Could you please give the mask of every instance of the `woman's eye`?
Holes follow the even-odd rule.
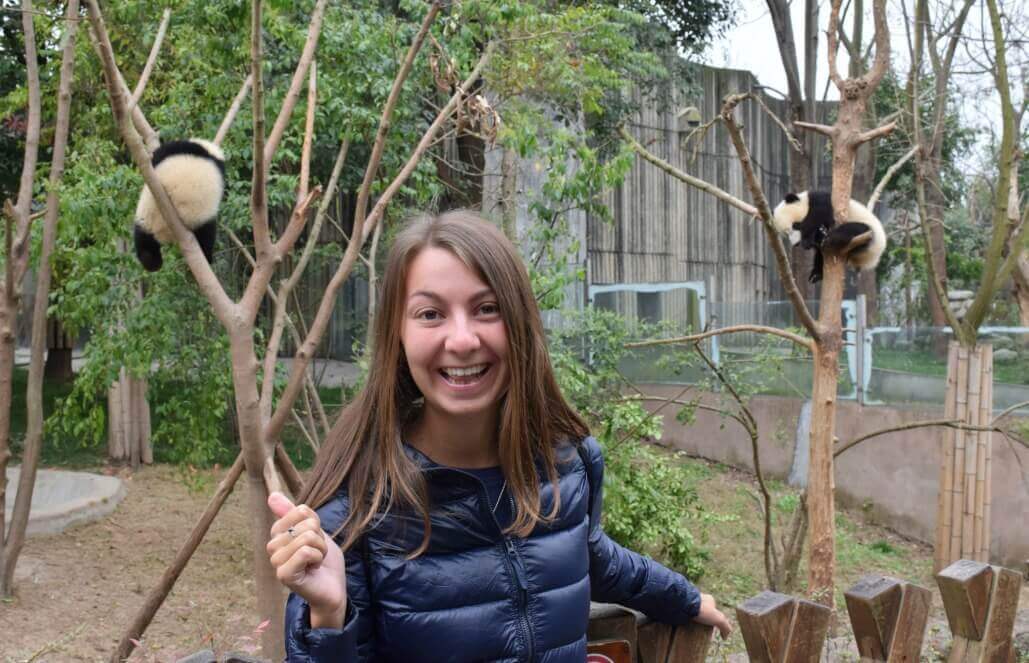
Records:
[[[426,309],[417,313],[416,316],[417,318],[428,321],[434,321],[439,319],[439,312],[431,309]]]
[[[487,315],[494,315],[499,314],[499,306],[494,303],[485,303],[480,308],[480,313]]]

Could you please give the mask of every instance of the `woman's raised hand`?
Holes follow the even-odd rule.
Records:
[[[268,506],[277,518],[270,531],[271,537],[266,548],[278,580],[306,601],[310,605],[311,624],[313,628],[342,628],[346,605],[346,579],[344,558],[339,546],[322,529],[318,515],[307,505],[294,506],[282,493],[272,492],[268,499]]]

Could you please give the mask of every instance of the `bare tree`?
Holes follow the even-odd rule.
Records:
[[[29,265],[29,247],[33,217],[31,207],[38,155],[41,123],[41,93],[31,0],[22,0],[21,7],[24,35],[28,98],[28,116],[25,152],[17,202],[5,201],[4,212],[6,222],[5,269],[0,306],[0,596],[9,596],[13,589],[15,567],[24,542],[42,443],[43,426],[42,390],[46,333],[46,319],[51,273],[49,262],[55,242],[59,209],[59,186],[63,173],[68,133],[75,37],[79,11],[78,0],[70,0],[66,9],[64,40],[52,158],[33,315],[30,368],[26,396],[28,423],[18,488],[10,524],[5,524],[6,470],[10,454],[10,429],[16,324],[23,280]]]
[[[733,141],[754,206],[744,203],[709,183],[687,176],[668,164],[661,166],[669,173],[732,204],[746,213],[760,218],[768,240],[776,256],[780,277],[798,318],[812,340],[800,339],[811,348],[813,356],[813,382],[807,503],[810,526],[808,591],[817,601],[832,604],[835,566],[833,452],[839,357],[842,346],[841,309],[846,248],[838,254],[826,253],[818,319],[814,319],[801,297],[782,242],[773,225],[770,207],[755,172],[735,114],[736,105],[753,95],[749,93],[727,96],[719,118]],[[833,149],[833,176],[832,199],[836,223],[846,223],[857,149],[863,144],[889,133],[896,125],[892,122],[867,131],[862,126],[869,98],[885,73],[889,62],[889,34],[885,14],[885,0],[873,2],[875,58],[870,70],[858,77],[841,78],[836,65],[841,0],[833,0],[828,33],[830,78],[841,94],[837,123],[830,126],[795,120],[793,126],[816,132],[829,138]],[[633,148],[651,162],[663,163],[623,131]],[[748,331],[762,331],[782,336],[782,330],[749,326]],[[738,332],[740,328],[726,328],[709,334]]]
[[[262,617],[281,624],[283,604],[282,591],[264,551],[273,517],[265,505],[269,491],[280,489],[279,472],[294,490],[299,484],[299,477],[277,440],[305,383],[306,370],[329,321],[338,290],[347,279],[366,241],[373,235],[388,206],[480,76],[496,47],[487,43],[476,65],[438,112],[402,167],[371,206],[373,186],[377,180],[392,117],[404,83],[441,8],[441,2],[431,2],[418,32],[399,67],[382,113],[362,184],[358,190],[353,229],[341,262],[329,283],[308,331],[297,349],[286,386],[278,401],[274,403],[271,379],[284,327],[287,298],[308,261],[302,257],[276,296],[272,330],[261,362],[254,344],[255,319],[277,265],[292,250],[306,224],[309,208],[320,192],[316,187],[298,198],[281,237],[274,239],[268,224],[267,179],[279,143],[313,61],[327,0],[319,0],[311,17],[307,39],[282,107],[266,138],[264,106],[262,23],[262,3],[257,0],[252,4],[250,40],[254,159],[250,206],[254,240],[253,269],[239,302],[231,299],[203,256],[193,235],[186,230],[155,175],[135,114],[143,115],[138,105],[132,106],[118,69],[97,0],[87,0],[91,24],[97,37],[111,104],[120,134],[170,226],[194,278],[229,336],[236,407],[242,452],[237,472],[247,476],[257,598]],[[143,610],[153,614],[191,553],[184,548],[176,558],[179,568],[170,567]],[[265,657],[282,657],[282,629],[270,628],[263,631],[262,643]],[[149,620],[142,612],[111,659],[116,660],[127,654]],[[220,505],[213,499],[193,534],[201,536]],[[308,255],[318,233],[309,233],[304,255]],[[328,207],[322,204],[315,218],[316,227]],[[265,365],[263,382],[258,381],[258,366]],[[231,490],[232,473],[223,492]],[[309,191],[305,182],[300,191]]]
[[[995,0],[986,0],[993,45],[991,73],[1000,101],[1002,124],[997,160],[997,178],[993,185],[991,236],[986,252],[981,280],[967,312],[961,318],[950,308],[942,248],[942,227],[937,238],[934,221],[941,221],[944,207],[939,180],[939,152],[944,129],[942,119],[944,95],[937,86],[933,122],[926,136],[920,122],[919,83],[923,51],[928,50],[936,80],[949,78],[960,31],[972,3],[968,0],[952,23],[947,49],[941,58],[934,45],[943,37],[932,29],[928,0],[920,0],[916,6],[911,87],[913,134],[918,149],[915,184],[919,214],[928,257],[928,268],[933,301],[955,334],[948,355],[948,386],[944,418],[957,420],[976,430],[967,435],[963,429],[950,430],[943,435],[934,562],[937,570],[962,557],[989,560],[992,435],[987,425],[992,417],[992,346],[978,343],[978,332],[991,307],[995,293],[1012,274],[1023,252],[1029,206],[1020,214],[1017,171],[1020,112],[1015,109],[1008,73],[1005,25]]]

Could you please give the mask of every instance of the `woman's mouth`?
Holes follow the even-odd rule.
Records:
[[[439,372],[447,383],[454,386],[465,386],[472,385],[480,381],[487,373],[491,367],[491,364],[479,364],[477,365],[462,367],[448,367],[439,369]]]

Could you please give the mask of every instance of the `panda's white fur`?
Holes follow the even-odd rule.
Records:
[[[776,207],[773,213],[773,223],[777,230],[790,238],[791,244],[797,244],[801,239],[801,232],[794,228],[794,224],[801,223],[817,224],[826,229],[826,235],[830,234],[834,223],[830,205],[827,210],[823,207],[815,212],[825,218],[807,219],[811,210],[809,191],[794,194],[796,201],[783,200]],[[847,260],[850,267],[860,270],[871,270],[876,267],[886,247],[887,239],[882,223],[867,207],[855,200],[850,199],[848,209],[848,223],[858,223],[864,225],[872,234],[869,242],[862,250],[852,251]]]
[[[221,148],[210,141],[193,138],[188,141],[204,148],[211,158],[206,158],[192,154],[174,153],[161,160],[155,167],[156,175],[170,198],[185,226],[192,231],[216,218],[225,187],[225,180],[222,170],[212,159],[224,164],[225,156]],[[174,241],[171,229],[160,213],[154,197],[149,188],[144,184],[136,209],[135,224],[152,235],[161,243],[168,244]]]

